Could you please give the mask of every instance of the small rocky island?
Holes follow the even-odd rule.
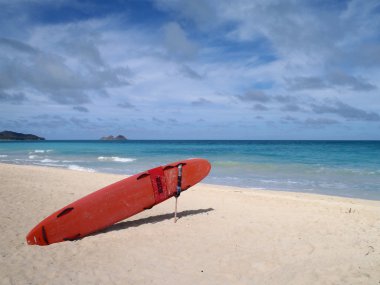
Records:
[[[0,140],[34,140],[32,141],[39,140],[45,140],[45,138],[41,137],[31,134],[26,134],[9,131],[2,131],[4,132],[0,132]]]
[[[113,140],[111,141],[116,140],[127,140],[127,138],[126,137],[122,135],[115,136],[109,135],[111,136],[105,136],[100,139],[103,140],[108,140],[106,141]]]

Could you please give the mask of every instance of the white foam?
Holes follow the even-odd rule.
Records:
[[[8,157],[8,155],[0,155],[0,158],[4,158]]]
[[[137,159],[131,158],[115,157],[107,157],[102,156],[98,157],[98,160],[103,161],[107,161],[120,162],[124,163],[128,162],[132,162],[136,160]]]
[[[28,159],[29,158],[30,159],[34,159],[38,156],[36,155],[29,155]]]
[[[87,168],[76,165],[70,165],[69,164],[68,169],[73,170],[80,171],[91,172],[95,172],[95,170],[90,168]]]
[[[66,165],[59,164],[53,163],[45,163],[37,162],[33,162],[34,165],[46,166],[57,167],[66,167]]]
[[[57,160],[47,159],[43,159],[42,161],[41,159],[41,163],[55,163],[60,161]]]
[[[46,150],[36,149],[38,150],[34,150],[34,153],[44,153],[47,152],[45,153],[50,152],[54,151],[50,149]]]

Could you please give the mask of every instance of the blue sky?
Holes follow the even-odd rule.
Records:
[[[11,130],[36,134],[51,139],[97,139],[102,136],[122,134],[132,139],[380,139],[380,1],[314,1],[246,0],[230,1],[218,0],[72,1],[24,0],[0,1],[0,130]]]

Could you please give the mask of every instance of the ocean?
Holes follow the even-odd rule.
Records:
[[[380,200],[380,141],[230,141],[204,140],[200,141],[134,140],[126,141],[38,141],[0,142],[0,163],[36,165],[65,168],[81,171],[99,172],[131,175],[167,163],[193,157],[207,158],[212,164],[211,174],[204,180],[205,183],[245,187],[332,195],[376,200]]]

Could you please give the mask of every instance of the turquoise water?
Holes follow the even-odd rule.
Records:
[[[51,141],[29,142],[0,142],[0,162],[4,163],[38,165],[67,168],[77,170],[124,174],[128,175],[170,162],[192,157],[200,157],[208,159],[212,165],[212,171],[204,182],[214,184],[315,193],[380,200],[380,141],[374,141],[136,141]]]

